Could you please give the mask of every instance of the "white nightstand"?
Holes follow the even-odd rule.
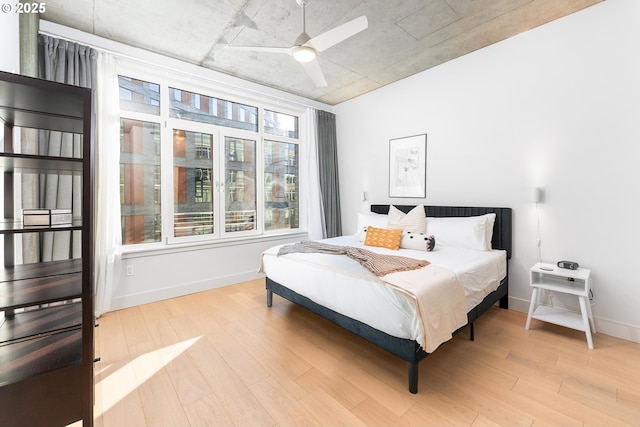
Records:
[[[594,349],[591,333],[597,333],[589,301],[589,295],[591,287],[590,269],[580,268],[576,270],[562,269],[553,264],[537,263],[530,270],[530,284],[533,288],[532,296],[525,329],[529,330],[531,319],[533,318],[571,328],[584,331],[586,336],[589,349]],[[546,306],[538,304],[540,289],[577,296],[579,302],[581,314],[563,309]]]

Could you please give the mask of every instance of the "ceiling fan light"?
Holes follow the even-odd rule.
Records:
[[[293,56],[297,61],[302,62],[307,62],[311,61],[315,58],[316,54],[314,49],[310,47],[306,46],[299,46],[293,51]]]

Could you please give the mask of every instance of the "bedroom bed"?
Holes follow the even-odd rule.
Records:
[[[405,360],[408,365],[408,388],[411,393],[418,393],[419,363],[442,342],[469,325],[470,339],[474,339],[473,321],[497,302],[501,308],[508,309],[508,261],[511,257],[511,208],[424,206],[427,221],[426,235],[430,229],[442,232],[442,238],[453,229],[436,228],[436,218],[447,218],[447,228],[461,219],[465,224],[453,230],[469,230],[469,222],[490,215],[491,221],[487,227],[486,250],[458,246],[450,241],[439,244],[438,232],[435,233],[436,248],[430,252],[403,248],[396,251],[362,245],[365,237],[356,235],[323,240],[326,244],[372,250],[380,254],[395,254],[413,259],[427,260],[433,268],[444,268],[452,273],[464,292],[464,312],[466,319],[458,320],[457,326],[435,330],[417,314],[416,301],[379,278],[349,257],[314,253],[293,253],[277,256],[283,245],[269,249],[263,254],[262,267],[266,275],[267,306],[272,307],[274,293],[315,313]],[[386,221],[390,210],[409,215],[416,212],[413,205],[379,205],[371,205],[371,216],[359,215],[359,229],[368,222]],[[444,337],[434,342],[425,342],[426,330]],[[444,316],[448,313],[436,313],[436,324]]]

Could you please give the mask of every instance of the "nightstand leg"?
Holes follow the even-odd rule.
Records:
[[[588,299],[588,297],[585,302],[586,302],[587,311],[590,322],[591,328],[591,332],[593,333],[597,333],[595,325],[595,322],[593,317],[591,305]]]
[[[534,312],[536,308],[538,296],[538,288],[534,287],[533,290],[530,305],[527,319],[525,327],[526,330],[529,330],[531,319]]]
[[[587,307],[588,303],[586,297],[578,297],[579,301],[581,310],[582,317],[584,325],[586,337],[589,349],[594,349],[593,344],[592,337],[591,333],[590,320]]]

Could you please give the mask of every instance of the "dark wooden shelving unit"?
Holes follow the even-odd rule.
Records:
[[[0,358],[0,426],[64,426],[81,420],[84,427],[93,426],[93,370],[94,348],[93,267],[93,222],[92,189],[93,185],[92,126],[92,93],[87,89],[8,73],[0,72],[0,116],[4,129],[4,148],[0,154],[0,167],[4,174],[4,221],[0,222],[0,233],[4,247],[4,262],[0,272]],[[73,223],[53,226],[24,226],[15,205],[14,188],[14,174],[74,175],[82,178],[82,212],[74,212]],[[54,233],[60,231],[81,232],[82,258],[27,264],[15,264],[17,241],[25,233]],[[75,158],[17,153],[13,142],[14,128],[26,128],[67,132],[82,135],[82,157]]]

